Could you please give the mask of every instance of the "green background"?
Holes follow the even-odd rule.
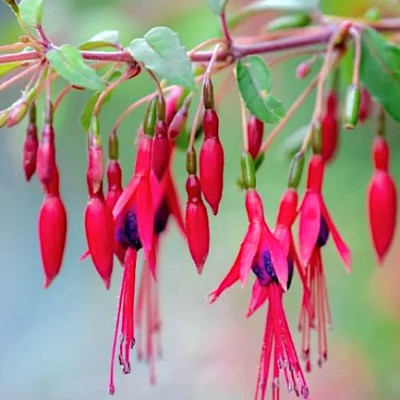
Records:
[[[121,271],[116,265],[110,292],[106,292],[89,261],[79,262],[85,243],[82,217],[86,201],[85,168],[85,137],[79,124],[79,115],[89,94],[77,92],[68,95],[56,115],[57,155],[62,176],[62,192],[69,214],[68,244],[61,274],[47,291],[42,290],[42,274],[37,239],[37,215],[42,199],[41,189],[35,180],[28,185],[24,181],[20,165],[24,126],[0,131],[0,399],[17,400],[38,400],[107,399],[109,357]],[[265,316],[265,308],[248,320],[244,317],[249,296],[249,289],[232,288],[212,307],[205,302],[205,295],[218,284],[232,263],[246,228],[243,195],[235,186],[239,163],[241,136],[237,90],[229,90],[220,107],[221,138],[226,150],[226,167],[224,196],[218,217],[211,217],[211,251],[202,277],[197,276],[186,246],[173,224],[162,245],[160,284],[163,324],[163,358],[157,364],[157,387],[148,384],[148,367],[143,363],[133,363],[131,376],[123,377],[118,370],[116,399],[216,399],[247,400],[253,396]],[[379,399],[392,400],[400,398],[400,293],[398,289],[400,277],[398,235],[383,268],[378,268],[371,248],[366,213],[366,190],[371,173],[370,148],[376,126],[373,120],[351,132],[341,132],[341,147],[337,159],[327,171],[324,192],[328,206],[343,236],[353,250],[353,273],[347,275],[331,243],[326,247],[324,258],[335,328],[329,334],[329,361],[321,370],[317,368],[307,377],[313,399],[368,400]],[[46,3],[44,26],[54,42],[76,44],[102,30],[115,29],[120,31],[125,44],[157,25],[169,26],[178,32],[188,49],[217,33],[217,19],[207,10],[206,1],[69,1],[53,0]],[[285,188],[288,162],[282,154],[281,139],[271,148],[259,173],[258,184],[264,200],[268,222],[273,223],[279,199]],[[144,75],[118,89],[101,116],[102,131],[106,134],[121,111],[130,103],[153,90],[151,81]],[[273,69],[273,91],[287,109],[306,84],[294,78],[295,60]],[[127,181],[133,164],[134,152],[133,141],[144,110],[138,110],[123,124],[121,132],[121,157]],[[398,9],[396,1],[378,2],[354,1],[324,1],[325,12],[359,16],[372,4],[379,4],[390,14]],[[0,44],[11,43],[18,37],[19,31],[8,9],[0,4]],[[284,301],[296,343],[301,341],[296,329],[300,298],[299,284],[296,282]],[[388,131],[392,157],[391,165],[394,179],[399,182],[400,138],[397,125],[390,121]],[[310,120],[314,97],[312,95],[282,133],[282,140]],[[174,170],[184,204],[184,157],[180,153],[176,158]],[[5,107],[17,97],[17,90],[0,93],[0,107]],[[282,389],[282,400],[290,397]]]

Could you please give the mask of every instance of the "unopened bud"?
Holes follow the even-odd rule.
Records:
[[[252,157],[249,152],[245,152],[242,154],[241,163],[241,167],[243,184],[245,189],[254,189],[256,186],[256,176],[255,165],[254,161]]]
[[[357,123],[359,116],[360,105],[361,99],[361,93],[359,85],[353,85],[355,84],[349,86],[347,91],[345,104],[344,115],[344,127],[347,129],[354,129]]]
[[[300,152],[296,153],[292,160],[289,171],[288,183],[288,187],[295,189],[297,189],[300,183],[304,167],[304,154],[303,152]]]

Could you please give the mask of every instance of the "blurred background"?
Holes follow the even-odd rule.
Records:
[[[24,125],[10,130],[0,129],[0,399],[17,400],[50,400],[107,399],[109,360],[121,271],[116,265],[110,292],[106,292],[90,261],[79,262],[79,258],[85,248],[83,214],[87,198],[85,179],[85,136],[79,123],[79,116],[89,94],[76,92],[67,95],[56,116],[57,156],[62,176],[62,192],[69,214],[68,242],[62,272],[47,291],[42,290],[42,274],[37,238],[37,216],[42,200],[41,188],[34,179],[28,186],[24,181],[21,166]],[[245,316],[250,289],[231,288],[213,307],[204,298],[219,282],[230,267],[246,229],[243,194],[234,186],[239,170],[241,132],[236,91],[231,90],[220,107],[221,138],[226,150],[226,176],[224,194],[218,218],[211,217],[212,245],[203,276],[198,277],[183,240],[173,223],[163,241],[160,269],[163,357],[157,364],[157,386],[150,387],[147,364],[133,362],[131,375],[124,376],[117,370],[115,399],[247,400],[253,397],[264,326],[265,307],[249,320]],[[366,191],[371,172],[370,149],[376,126],[373,120],[353,131],[341,133],[341,146],[337,159],[327,171],[324,191],[329,208],[343,236],[353,250],[353,272],[348,276],[330,242],[325,249],[324,258],[334,323],[334,328],[329,334],[329,361],[321,370],[316,367],[307,377],[313,399],[367,400],[400,398],[400,267],[400,238],[398,234],[383,268],[378,269],[371,247],[366,216]],[[157,25],[167,25],[178,32],[184,45],[189,48],[218,33],[217,19],[209,11],[204,0],[182,1],[88,0],[46,1],[44,27],[55,43],[77,44],[103,30],[119,29],[124,45]],[[292,120],[268,154],[259,174],[258,185],[264,199],[268,221],[273,224],[279,199],[285,188],[288,163],[282,152],[282,141],[310,119],[314,99],[312,95]],[[120,87],[102,113],[102,131],[106,134],[117,116],[127,105],[153,90],[151,80],[143,76]],[[307,83],[295,80],[294,71],[300,58],[273,68],[273,90],[287,109]],[[397,12],[398,3],[393,1],[322,1],[324,12],[352,16],[360,16],[371,6],[381,7],[387,13]],[[123,124],[121,132],[121,159],[128,180],[134,155],[133,139],[144,110],[138,110]],[[0,2],[0,45],[16,41],[20,32],[8,8]],[[296,281],[284,301],[296,344],[301,342],[296,330],[300,299],[300,285]],[[399,126],[390,121],[387,129],[392,155],[391,167],[394,179],[400,181],[400,145]],[[184,155],[178,154],[174,168],[184,205]],[[0,109],[9,105],[18,95],[17,90],[0,93]],[[282,399],[290,398],[283,389]],[[239,4],[232,0],[232,10]]]

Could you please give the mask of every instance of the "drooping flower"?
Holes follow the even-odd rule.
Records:
[[[65,207],[59,193],[59,180],[57,166],[52,173],[52,179],[48,186],[48,190],[45,196],[44,201],[39,214],[39,238],[41,255],[45,278],[44,288],[47,288],[58,274],[61,267],[65,249],[67,228],[67,217]]]
[[[223,291],[240,280],[244,283],[251,269],[256,276],[258,284],[253,286],[252,303],[254,304],[260,299],[268,299],[269,304],[259,368],[255,399],[265,400],[270,368],[272,366],[272,391],[274,399],[278,399],[280,390],[280,372],[283,371],[288,391],[294,392],[305,399],[309,399],[309,391],[303,375],[282,304],[282,295],[287,289],[291,279],[293,264],[288,262],[283,247],[269,229],[265,221],[262,201],[255,189],[248,189],[246,193],[246,206],[249,222],[249,226],[244,240],[241,245],[240,250],[232,267],[219,286],[208,296],[211,302],[216,301]]]
[[[327,96],[326,105],[326,112],[322,120],[321,127],[322,139],[322,143],[321,154],[325,162],[328,163],[332,161],[336,154],[338,146],[339,140],[339,126],[338,122],[337,99],[337,95],[336,91],[330,91]]]
[[[36,117],[36,108],[34,102],[31,107],[30,114],[30,120],[26,132],[26,134],[23,146],[23,168],[26,180],[29,181],[35,172],[36,171],[37,155],[39,145],[37,132]]]
[[[298,328],[302,331],[302,349],[307,369],[311,369],[310,351],[311,341],[311,330],[316,329],[318,336],[318,363],[320,367],[327,358],[327,328],[332,324],[324,271],[321,253],[321,249],[326,243],[330,234],[348,272],[350,272],[351,264],[351,252],[341,237],[334,224],[325,204],[322,194],[322,188],[324,173],[324,161],[320,155],[314,155],[310,160],[308,172],[307,189],[302,203],[300,207],[300,247],[301,259],[306,267],[306,281],[311,294],[309,298],[303,297]]]
[[[396,226],[397,212],[397,192],[395,184],[389,172],[389,148],[386,140],[382,137],[376,137],[373,147],[373,156],[375,169],[368,188],[368,209],[370,228],[374,248],[379,262],[382,263],[392,243]]]
[[[150,184],[151,158],[152,138],[140,131],[135,170],[133,176],[116,203],[113,212],[113,220],[118,223],[118,219],[125,214],[126,209],[135,204],[137,216],[139,234],[143,247],[144,253],[150,269],[155,276],[154,241],[153,227],[154,225],[154,213],[151,189]]]

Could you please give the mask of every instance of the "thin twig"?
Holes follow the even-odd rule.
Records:
[[[38,67],[39,63],[34,63],[34,64],[25,69],[19,73],[8,79],[2,83],[0,85],[0,91],[5,89],[18,81],[28,75]]]

